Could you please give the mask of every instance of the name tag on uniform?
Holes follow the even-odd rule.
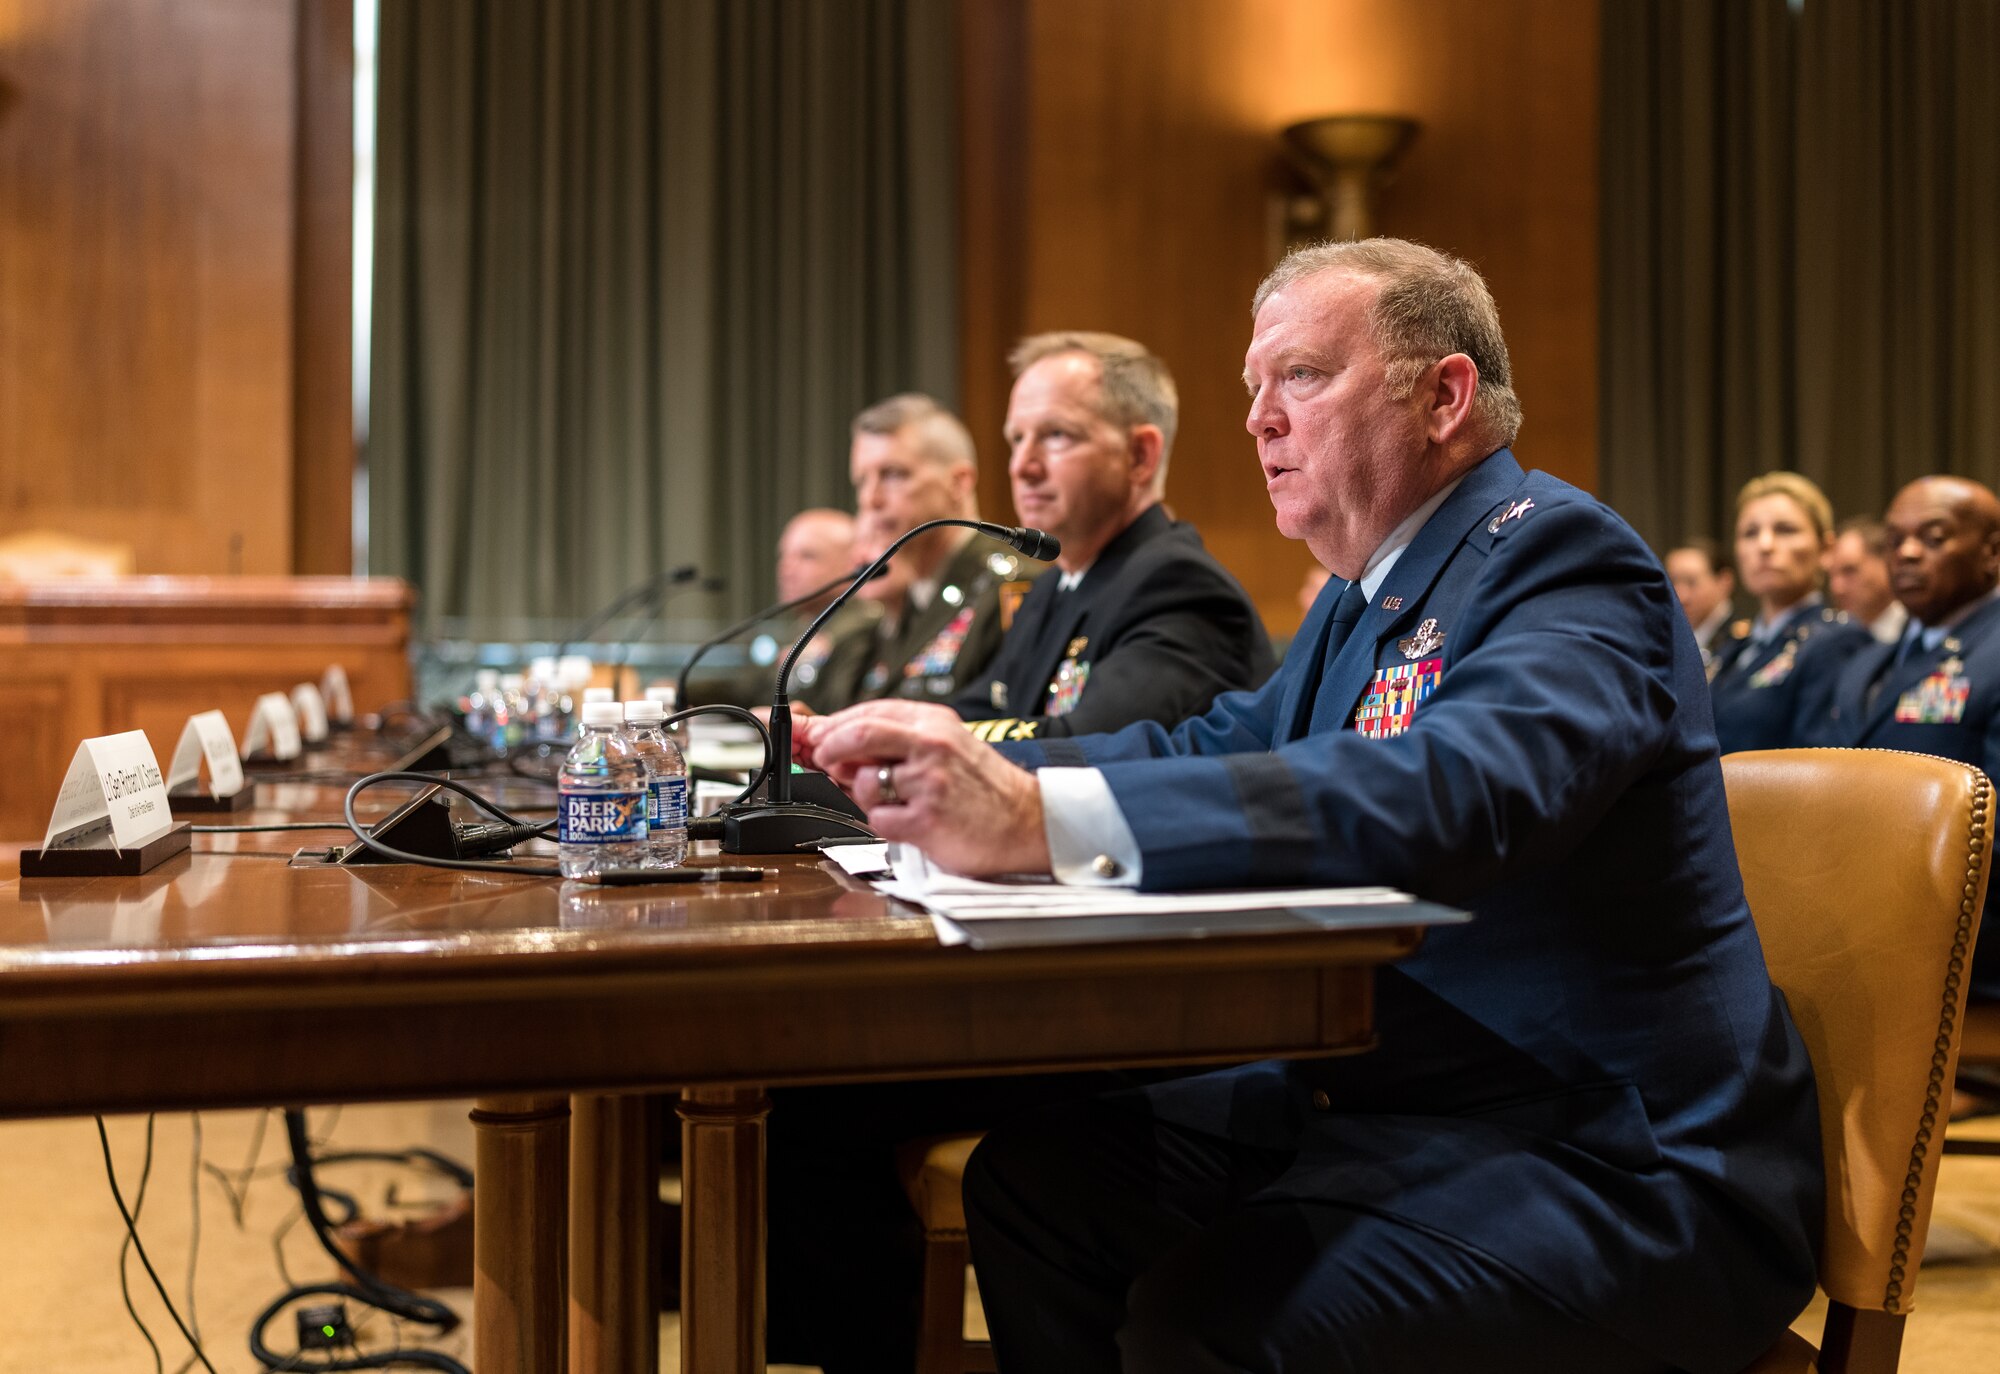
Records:
[[[1970,681],[1957,670],[1962,666],[1954,662],[1946,664],[1942,670],[1923,679],[1915,688],[1902,694],[1897,703],[1894,718],[1897,723],[1934,724],[1956,724],[1961,722],[1970,690]]]
[[[1353,717],[1353,727],[1359,734],[1372,739],[1394,738],[1408,729],[1418,706],[1434,692],[1441,680],[1442,658],[1430,659],[1378,669]]]

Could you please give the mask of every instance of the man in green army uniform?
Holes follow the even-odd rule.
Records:
[[[884,605],[880,620],[835,642],[811,684],[793,695],[811,710],[825,713],[865,700],[888,697],[945,702],[978,677],[997,650],[1010,612],[1044,565],[1026,561],[1002,545],[964,528],[944,528],[921,535],[895,554],[890,577],[862,589]],[[853,421],[850,472],[855,487],[860,551],[878,549],[916,525],[939,518],[978,519],[974,443],[962,422],[929,397],[912,393],[892,397],[865,410]]]

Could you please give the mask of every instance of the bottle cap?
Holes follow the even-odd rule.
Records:
[[[615,693],[613,689],[608,687],[589,687],[584,690],[583,698],[586,704],[598,703],[615,702]]]
[[[587,727],[616,727],[623,723],[624,715],[622,707],[615,701],[587,702],[582,709],[582,722]]]
[[[640,723],[656,723],[663,720],[668,712],[660,702],[651,700],[635,700],[623,703],[624,718],[627,722]]]
[[[676,705],[676,688],[672,685],[660,685],[646,688],[644,695],[647,700],[655,701],[661,703],[670,714]]]

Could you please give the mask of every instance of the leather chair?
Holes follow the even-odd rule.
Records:
[[[1983,772],[1929,756],[1870,750],[1788,750],[1734,754],[1723,761],[1731,821],[1746,893],[1775,982],[1786,998],[1816,1069],[1828,1190],[1820,1284],[1831,1302],[1819,1349],[1789,1331],[1745,1374],[1893,1374],[1930,1219],[1963,1016],[1962,982],[1971,957],[1993,849],[1993,789]],[[901,1154],[903,1181],[925,1231],[925,1269],[918,1374],[992,1369],[990,1347],[961,1340],[967,1243],[959,1182],[977,1135],[913,1142]]]
[[[923,1227],[924,1245],[916,1374],[988,1374],[996,1368],[989,1342],[964,1339],[965,1276],[969,1259],[962,1189],[965,1164],[981,1136],[972,1134],[913,1141],[898,1150],[898,1167],[905,1191]]]
[[[1723,760],[1730,815],[1746,892],[1774,980],[1784,993],[1816,1070],[1827,1181],[1827,1208],[1820,1285],[1831,1301],[1819,1349],[1790,1331],[1752,1366],[1750,1374],[1891,1374],[1896,1368],[1928,1230],[1960,1037],[1963,980],[1970,962],[1993,849],[1993,787],[1982,772],[1950,761],[1886,750],[1790,750],[1734,754]]]

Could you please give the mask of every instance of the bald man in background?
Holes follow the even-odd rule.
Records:
[[[1926,477],[1908,485],[1896,497],[1885,515],[1891,583],[1910,620],[1897,643],[1869,646],[1851,661],[1837,682],[1830,719],[1808,744],[1893,749],[1958,760],[2000,778],[2000,500],[1983,484],[1958,477]],[[2000,1001],[2000,938],[1992,938],[1996,891],[1988,891],[1985,936],[1976,947],[1970,993],[1977,1000]]]

